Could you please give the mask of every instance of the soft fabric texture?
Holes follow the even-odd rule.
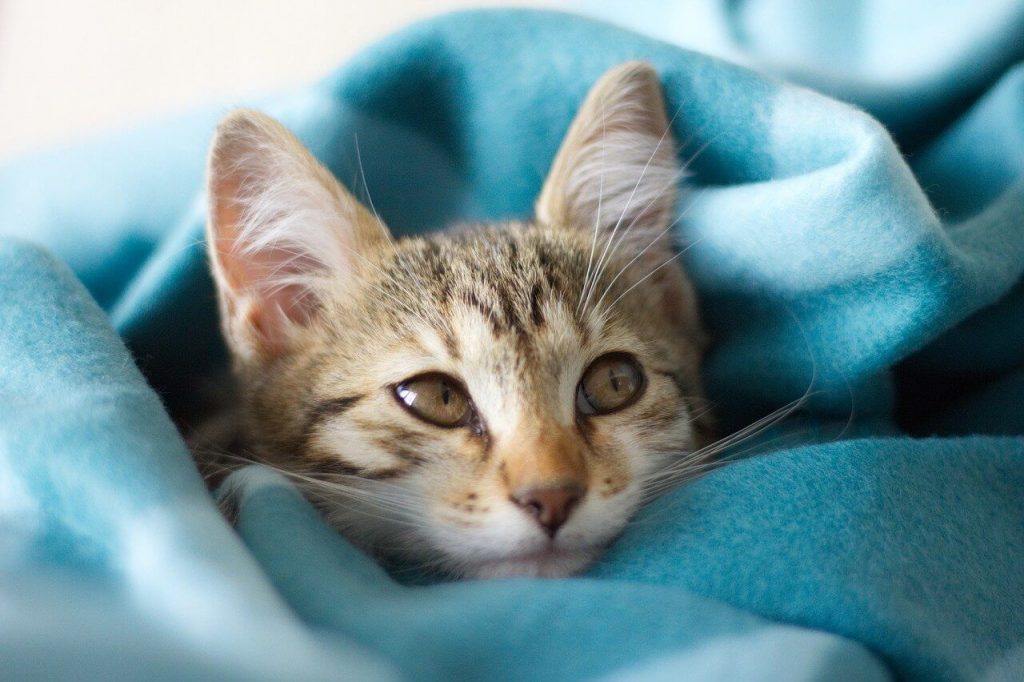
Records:
[[[658,69],[690,176],[678,234],[714,343],[705,374],[722,425],[738,427],[803,396],[799,416],[761,441],[753,455],[667,494],[644,510],[589,575],[575,579],[416,584],[387,574],[327,527],[286,482],[260,469],[243,470],[228,482],[239,495],[237,536],[219,516],[169,418],[187,416],[201,386],[224,366],[203,242],[203,156],[222,106],[10,164],[0,172],[0,659],[11,678],[332,679],[827,679],[1009,680],[1024,677],[1024,343],[1024,85],[1021,4],[994,0],[939,13],[928,28],[912,29],[933,3],[905,3],[919,14],[886,15],[879,3],[848,3],[833,13],[810,1],[736,2],[692,2],[687,13],[659,1],[602,11],[660,39],[693,43],[767,72],[762,74],[610,25],[569,15],[522,11],[474,12],[440,17],[391,37],[315,85],[254,103],[292,128],[331,169],[401,234],[440,228],[454,221],[526,217],[561,138],[587,89],[607,67],[642,58]],[[862,110],[778,79],[780,75],[826,91]]]

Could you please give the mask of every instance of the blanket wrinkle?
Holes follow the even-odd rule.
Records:
[[[1024,553],[1024,114],[1024,4],[1016,0],[980,0],[969,5],[846,3],[841,7],[803,0],[647,2],[589,3],[583,9],[634,29],[556,11],[500,10],[456,13],[421,22],[380,42],[314,84],[247,103],[283,120],[338,177],[404,235],[452,223],[528,216],[548,165],[584,93],[606,68],[630,59],[647,59],[659,73],[690,174],[677,235],[714,341],[704,376],[723,426],[741,427],[796,398],[798,414],[737,449],[737,461],[664,495],[647,507],[585,577],[442,583],[409,567],[383,569],[328,527],[287,481],[257,466],[234,473],[224,484],[238,505],[234,533],[219,515],[173,423],[196,416],[200,387],[224,370],[226,359],[203,243],[203,166],[209,136],[226,107],[217,105],[0,166],[0,654],[5,675],[17,679],[589,679],[926,680],[1010,680],[1024,677],[1024,590],[1019,565]]]

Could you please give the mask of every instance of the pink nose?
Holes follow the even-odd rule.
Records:
[[[584,493],[580,487],[575,485],[560,486],[526,489],[510,496],[514,503],[534,518],[550,537],[554,537],[559,528],[565,523]]]

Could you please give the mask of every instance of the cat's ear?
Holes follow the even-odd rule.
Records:
[[[591,89],[575,118],[557,154],[536,205],[537,220],[552,226],[592,231],[605,240],[614,232],[616,244],[621,237],[623,248],[633,248],[638,252],[654,242],[648,252],[659,258],[671,248],[671,235],[663,234],[670,223],[682,173],[666,114],[661,86],[654,70],[645,62],[628,62],[606,72]]]
[[[342,287],[357,274],[374,251],[391,242],[387,229],[334,178],[287,129],[271,118],[253,111],[239,110],[228,115],[219,125],[209,155],[207,185],[209,208],[207,236],[214,278],[217,284],[225,335],[236,354],[246,358],[275,356],[286,352],[299,331],[311,323],[320,310],[323,290]]]

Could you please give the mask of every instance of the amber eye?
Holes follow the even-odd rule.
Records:
[[[415,416],[427,422],[441,427],[450,428],[464,425],[468,423],[472,414],[470,399],[458,381],[444,374],[432,373],[413,377],[394,386],[394,394],[399,403]]]
[[[605,414],[625,408],[639,398],[645,385],[644,375],[642,369],[633,357],[624,353],[612,353],[600,357],[587,368],[578,386],[576,402],[578,411],[584,415]]]

